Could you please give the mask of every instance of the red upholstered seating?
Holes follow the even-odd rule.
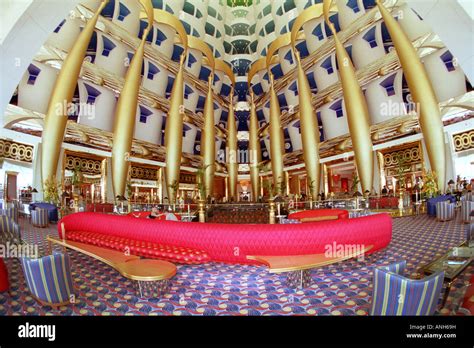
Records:
[[[133,217],[84,212],[72,214],[63,218],[58,225],[59,237],[69,239],[72,231],[78,234],[92,233],[97,239],[98,235],[111,236],[120,239],[131,239],[145,243],[140,249],[147,248],[147,243],[155,243],[160,245],[181,247],[205,252],[209,259],[203,259],[202,262],[211,261],[233,263],[258,263],[247,259],[247,255],[302,255],[324,253],[328,245],[343,244],[374,246],[369,252],[374,252],[388,245],[391,239],[392,231],[392,220],[388,214],[379,214],[350,219],[342,219],[315,223],[293,224],[225,224],[203,223],[188,223],[172,221],[156,221],[148,219],[140,219]],[[60,229],[64,223],[65,237]]]
[[[142,256],[148,258],[157,258],[179,263],[192,264],[197,264],[206,262],[210,260],[205,251],[197,250],[185,247],[167,245],[151,242],[147,242],[130,238],[126,238],[94,232],[71,231],[66,233],[66,239],[79,242],[122,251],[128,251],[133,255]]]
[[[295,219],[299,220],[313,218],[317,218],[337,216],[338,219],[348,219],[349,217],[348,211],[341,209],[315,209],[313,210],[306,210],[290,214],[289,213],[288,219]]]
[[[0,293],[9,289],[9,285],[8,272],[5,264],[2,257],[1,259],[0,257]]]

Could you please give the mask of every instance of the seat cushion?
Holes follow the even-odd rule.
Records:
[[[153,242],[149,242],[94,232],[74,231],[66,231],[66,239],[121,251],[126,251],[128,246],[130,254],[150,258],[160,259],[178,263],[191,264],[198,264],[210,261],[208,254],[204,251],[190,248],[170,245],[166,245]]]

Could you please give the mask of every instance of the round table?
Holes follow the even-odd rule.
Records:
[[[174,264],[163,260],[147,259],[137,259],[124,262],[117,265],[120,273],[124,276],[134,281],[134,284],[138,294],[142,297],[158,297],[169,289],[170,280],[176,273],[177,269]]]

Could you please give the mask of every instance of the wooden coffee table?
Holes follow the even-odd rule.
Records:
[[[157,297],[165,293],[169,288],[170,284],[170,280],[176,273],[176,266],[169,262],[161,260],[151,259],[143,259],[138,256],[132,255],[127,255],[126,253],[79,242],[59,239],[48,235],[47,240],[51,248],[52,244],[60,245],[64,248],[68,248],[89,256],[107,264],[117,270],[123,276],[132,280],[137,293],[141,297]]]
[[[257,261],[262,263],[269,267],[269,273],[282,273],[287,272],[287,285],[292,288],[302,288],[311,284],[312,280],[310,275],[311,269],[328,265],[354,258],[362,255],[374,247],[370,245],[361,250],[343,256],[329,257],[324,254],[294,255],[282,256],[247,256],[247,259]]]

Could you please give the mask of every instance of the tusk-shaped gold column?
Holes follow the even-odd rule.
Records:
[[[228,178],[228,195],[235,201],[237,197],[236,190],[237,186],[238,168],[237,143],[237,133],[236,122],[234,113],[233,100],[233,90],[232,88],[229,98],[230,101],[229,106],[228,118],[227,127],[227,169],[229,177]]]
[[[183,52],[180,58],[180,66],[173,85],[170,102],[170,107],[168,114],[165,131],[166,164],[165,171],[165,178],[169,199],[171,204],[175,204],[177,192],[173,189],[170,190],[170,187],[175,187],[177,183],[179,183],[183,136],[183,117],[184,111],[183,106],[183,96],[184,90],[183,83],[183,67],[186,56],[186,52]]]
[[[269,124],[270,132],[270,148],[272,172],[275,190],[277,194],[283,194],[282,189],[282,184],[284,180],[283,165],[284,144],[283,137],[283,130],[281,124],[281,118],[279,101],[274,88],[274,79],[273,74],[269,73],[270,81],[270,126]]]
[[[296,49],[295,54],[297,62],[298,78],[299,109],[301,134],[303,149],[303,155],[312,199],[316,200],[318,196],[320,184],[319,146],[319,131],[318,122],[311,103],[312,97],[310,88],[305,73],[302,68],[299,53]]]
[[[59,72],[55,85],[50,98],[48,108],[45,117],[42,135],[42,149],[41,168],[42,182],[52,178],[56,175],[60,152],[68,120],[67,113],[67,106],[71,102],[86,52],[99,16],[101,12],[108,2],[108,0],[104,0],[101,4],[92,18],[87,23],[74,44],[63,63],[62,67]]]
[[[206,192],[206,198],[209,196],[213,196],[214,181],[215,165],[215,136],[213,95],[212,91],[213,77],[213,73],[210,74],[208,81],[208,91],[204,107],[204,126],[201,138],[201,156],[203,157],[204,185]]]
[[[252,189],[252,200],[257,203],[260,193],[259,164],[261,160],[261,155],[260,140],[258,134],[258,123],[255,105],[254,100],[254,95],[252,90],[250,88],[250,96],[251,98],[249,128],[249,148],[250,154],[249,158],[250,162],[250,173]]]
[[[379,0],[376,0],[377,5],[390,35],[395,48],[410,91],[418,110],[420,126],[424,137],[429,159],[432,169],[436,172],[437,176],[438,189],[444,192],[445,188],[446,164],[444,143],[443,124],[440,114],[439,103],[425,69],[416,51],[411,42],[397,22]]]
[[[361,88],[357,79],[352,62],[346,50],[338,38],[334,26],[329,20],[329,9],[331,0],[324,0],[323,4],[325,19],[333,34],[335,43],[336,53],[345,104],[350,135],[351,137],[355,160],[363,192],[367,190],[371,191],[373,182],[373,156],[372,143],[370,129],[369,114],[367,104]]]
[[[138,99],[145,44],[147,35],[153,24],[153,8],[150,0],[140,0],[147,13],[148,17],[148,25],[143,34],[142,39],[129,65],[125,78],[123,87],[117,102],[113,134],[112,161],[112,178],[114,193],[114,197],[124,195],[129,169],[129,159],[132,146],[133,136],[134,132]]]

